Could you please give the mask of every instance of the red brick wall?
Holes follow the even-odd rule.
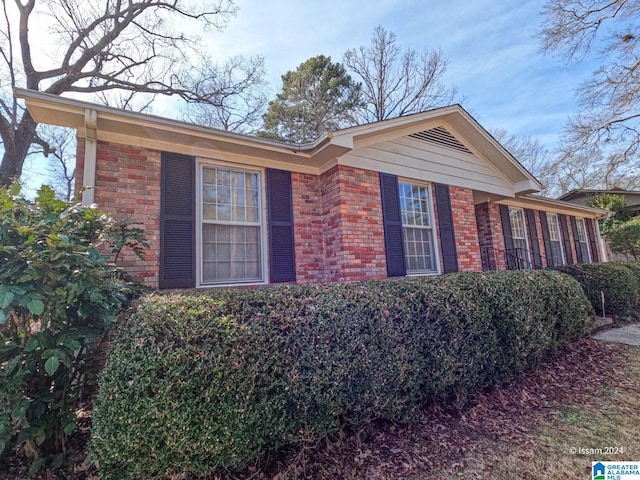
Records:
[[[379,176],[377,172],[343,166],[337,166],[320,176],[292,173],[292,181],[297,279],[299,283],[326,281],[346,281],[387,278]],[[95,202],[105,211],[122,220],[130,217],[145,229],[150,247],[145,261],[138,260],[131,254],[126,254],[121,263],[137,280],[156,286],[158,279],[160,192],[160,152],[101,141],[98,145]],[[498,204],[473,205],[472,190],[451,186],[450,193],[460,271],[481,271],[480,245],[504,248]],[[78,191],[82,183],[84,160],[84,140],[78,139],[77,181]]]
[[[578,263],[578,259],[575,244],[575,240],[573,233],[572,223],[570,215],[566,215],[567,224],[568,228],[568,235],[570,240],[571,246],[571,252],[574,265]]]
[[[325,248],[323,238],[323,230],[324,226],[322,206],[322,193],[319,176],[292,173],[292,188],[295,241],[296,275],[298,283],[318,282],[325,281],[326,277],[325,270]]]
[[[450,194],[452,213],[454,224],[454,228],[459,271],[482,271],[478,230],[472,190],[460,187],[450,186]]]
[[[340,269],[341,261],[339,257],[342,239],[340,229],[340,195],[338,167],[334,167],[319,178],[321,189],[323,228],[322,234],[324,243],[325,253],[325,278],[333,280],[340,275]]]
[[[117,220],[130,220],[145,231],[150,248],[146,251],[146,260],[140,260],[131,252],[125,251],[118,263],[137,280],[156,287],[158,282],[160,226],[159,222],[160,206],[160,151],[151,150],[99,141],[98,146],[96,173],[96,185],[94,202],[98,204],[101,210],[110,213]],[[78,138],[78,158],[76,172],[76,192],[81,189],[84,166],[84,141]]]
[[[347,281],[386,278],[386,267],[382,213],[379,177],[376,172],[337,165],[320,177],[322,192],[322,208],[324,223],[323,233],[325,245],[325,272],[327,281]]]
[[[547,265],[546,259],[548,258],[544,243],[544,238],[542,232],[542,226],[541,219],[539,211],[534,211],[535,221],[536,219],[537,236],[537,240],[539,247],[540,254],[541,256],[540,261],[543,267],[546,267]]]
[[[74,191],[76,196],[79,195],[83,186],[84,161],[85,151],[85,141],[83,138],[77,137],[76,160],[75,183]]]
[[[494,249],[501,251],[505,249],[499,205],[498,204],[486,202],[475,206],[476,218],[476,223],[478,231],[479,245],[481,250],[484,249],[483,253],[485,264],[483,267],[490,270],[504,270],[506,267],[504,255]]]

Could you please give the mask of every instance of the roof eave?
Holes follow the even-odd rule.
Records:
[[[546,211],[569,214],[595,219],[599,219],[606,218],[612,215],[611,211],[607,210],[583,206],[567,202],[528,194],[520,195],[514,199],[504,199],[497,202],[507,204],[511,202],[518,202],[523,204],[527,204],[532,207],[544,207]]]
[[[84,136],[85,111],[92,110],[97,112],[98,120],[98,131],[124,135],[136,136],[136,132],[154,137],[162,136],[167,133],[173,134],[175,139],[191,145],[204,141],[214,142],[223,150],[225,145],[242,148],[247,154],[264,155],[271,158],[275,157],[296,162],[304,159],[308,162],[315,156],[314,164],[344,153],[345,149],[340,145],[332,146],[330,133],[313,142],[305,144],[294,144],[206,127],[149,114],[133,112],[65,97],[19,88],[14,91],[16,97],[25,101],[28,111],[36,122],[77,129],[80,137]]]

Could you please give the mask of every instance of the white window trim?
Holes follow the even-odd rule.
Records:
[[[408,178],[398,178],[398,188],[401,183],[406,183],[424,186],[427,186],[428,202],[428,211],[432,225],[431,228],[433,236],[434,262],[436,267],[435,271],[412,273],[407,273],[406,277],[434,276],[441,274],[440,247],[440,234],[435,215],[435,202],[432,185],[431,183],[418,181]],[[407,270],[406,259],[406,251],[404,256],[405,266],[405,270]],[[403,233],[403,244],[404,242],[404,231],[405,225],[402,223]],[[400,194],[399,187],[398,189],[398,198]],[[397,201],[401,201],[399,197]]]
[[[243,165],[198,158],[196,172],[196,243],[196,288],[219,288],[239,286],[248,286],[265,285],[269,283],[268,256],[268,229],[266,208],[267,204],[266,193],[266,169],[254,168]],[[204,283],[202,278],[203,274],[202,261],[203,263],[203,247],[202,232],[203,218],[202,197],[203,199],[202,187],[203,169],[208,166],[226,168],[240,171],[259,172],[261,194],[259,197],[259,208],[261,220],[261,233],[260,237],[261,243],[261,269],[263,279],[258,281],[252,280],[229,283]]]
[[[560,227],[558,215],[555,213],[547,213],[547,226],[550,231],[550,222],[551,218],[555,218],[555,226],[557,230],[558,236],[558,241],[560,245],[560,249],[562,257],[561,260],[563,262],[562,265],[566,265],[567,263],[566,257],[564,249],[564,244],[562,236],[562,232]],[[550,243],[553,241],[550,234],[549,239]]]

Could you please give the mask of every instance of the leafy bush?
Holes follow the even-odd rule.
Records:
[[[557,272],[495,272],[373,282],[323,285],[288,285],[257,290],[240,289],[148,295],[139,300],[131,317],[116,329],[109,361],[101,376],[93,414],[92,449],[103,479],[162,478],[175,474],[211,475],[219,470],[241,470],[267,452],[288,445],[314,441],[344,425],[375,418],[404,422],[413,420],[426,400],[444,400],[462,408],[478,389],[515,377],[533,368],[562,341],[575,338],[588,330],[591,308],[576,280]]]
[[[640,260],[640,218],[635,218],[619,226],[608,233],[606,237],[607,240],[612,252],[627,255],[632,255],[635,260]]]
[[[640,262],[621,262],[620,264],[631,271],[631,272],[640,283]],[[640,296],[640,291],[639,294]]]
[[[624,195],[617,194],[601,193],[587,200],[587,206],[612,211],[613,215],[598,221],[600,231],[601,235],[606,236],[624,223],[628,221],[633,217],[633,213],[630,207],[628,206]]]
[[[625,262],[607,262],[603,263],[580,265],[578,269],[571,269],[567,271],[581,283],[590,302],[598,314],[606,313],[618,319],[637,318],[640,313],[640,275]],[[604,313],[602,306],[602,294],[604,294]]]
[[[0,190],[0,367],[0,457],[18,446],[23,446],[27,454],[33,457],[32,470],[37,470],[50,456],[54,467],[61,464],[65,437],[75,430],[75,409],[87,364],[93,355],[92,346],[114,323],[116,317],[135,290],[132,285],[117,281],[117,269],[97,250],[100,244],[107,241],[110,230],[117,228],[117,237],[112,243],[118,242],[124,233],[118,225],[95,209],[72,205],[55,199],[52,189],[44,186],[33,203],[20,196],[18,186]],[[130,236],[127,241],[136,243]]]

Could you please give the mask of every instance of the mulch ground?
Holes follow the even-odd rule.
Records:
[[[444,468],[463,468],[462,459],[470,453],[481,453],[488,443],[479,440],[488,439],[523,448],[535,447],[537,426],[543,420],[561,414],[562,405],[580,404],[587,411],[596,407],[602,387],[619,385],[630,348],[589,339],[563,346],[556,357],[545,363],[536,371],[514,383],[478,394],[473,407],[461,412],[450,411],[436,404],[426,407],[418,423],[411,425],[396,425],[386,422],[373,422],[351,431],[344,430],[314,445],[269,461],[269,466],[256,465],[244,474],[226,477],[257,480],[318,479],[403,479],[420,478]],[[72,438],[67,448],[68,464],[58,471],[43,470],[34,478],[50,480],[65,479],[73,480],[98,478],[95,467],[85,464],[86,448],[90,433],[90,411],[88,407],[80,410],[79,433]],[[0,479],[27,478],[28,459],[16,454],[0,464]],[[491,475],[491,465],[487,465],[487,478]]]

